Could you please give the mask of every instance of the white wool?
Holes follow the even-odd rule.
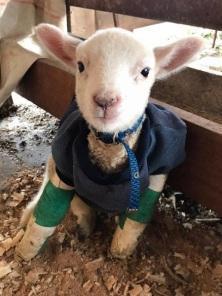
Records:
[[[154,72],[155,60],[153,52],[148,49],[135,38],[134,35],[123,30],[109,29],[100,32],[96,34],[77,48],[76,56],[76,60],[84,62],[85,68],[85,72],[76,74],[76,89],[77,101],[81,111],[85,119],[98,130],[109,132],[114,132],[128,128],[141,116],[148,102],[151,87],[154,81]],[[118,109],[119,114],[118,119],[110,123],[103,123],[100,119],[96,118],[96,111],[92,97],[98,93],[105,96],[109,91],[121,97],[121,102]],[[144,78],[140,73],[146,66],[151,69],[148,78]]]
[[[202,47],[203,43],[199,38],[194,37],[186,38],[168,45],[154,49],[149,46],[149,40],[145,43],[137,38],[133,33],[119,28],[114,28],[101,30],[92,35],[88,40],[82,42],[64,33],[60,30],[51,25],[45,24],[41,24],[36,29],[37,38],[48,52],[59,59],[74,70],[76,75],[76,93],[78,106],[83,116],[88,123],[99,131],[108,132],[117,132],[130,127],[143,114],[148,102],[151,88],[156,78],[162,78],[184,67],[199,52]],[[147,67],[150,69],[149,74],[146,78],[141,74],[142,70]],[[101,104],[112,101],[118,102],[105,109]],[[79,61],[84,64],[84,71],[80,73],[77,66]]]

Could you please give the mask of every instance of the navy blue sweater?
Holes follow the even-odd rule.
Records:
[[[128,163],[121,172],[110,174],[104,173],[99,167],[92,163],[90,159],[87,138],[89,131],[88,125],[83,118],[76,105],[72,104],[69,110],[62,120],[61,125],[52,145],[52,153],[56,164],[58,176],[66,183],[74,186],[77,193],[87,203],[107,212],[124,212],[127,208],[130,191],[130,175]],[[140,174],[141,193],[149,186],[149,176],[155,174],[165,174],[181,163],[185,157],[185,150],[186,128],[185,123],[174,114],[166,109],[154,104],[149,103],[146,109],[146,119],[144,120],[136,151],[135,152],[139,166]]]

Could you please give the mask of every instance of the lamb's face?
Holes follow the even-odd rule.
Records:
[[[77,69],[76,70],[76,92],[78,105],[83,115],[87,122],[99,131],[110,132],[116,132],[130,127],[143,113],[147,105],[151,87],[154,81],[155,75],[154,71],[155,65],[155,60],[153,51],[147,48],[136,39],[132,33],[118,29],[108,29],[110,30],[101,31],[97,33],[77,47],[76,56]]]
[[[120,29],[107,29],[99,31],[86,41],[82,41],[66,34],[54,26],[46,24],[42,24],[36,27],[36,33],[40,42],[47,50],[52,55],[56,57],[75,71],[76,79],[76,92],[78,105],[85,119],[88,123],[99,131],[108,132],[117,132],[130,127],[143,113],[147,105],[151,88],[156,78],[162,78],[171,74],[179,70],[192,60],[195,55],[200,51],[203,46],[203,41],[196,37],[189,37],[165,46],[153,49],[149,48],[149,42],[143,43],[136,39],[133,33]]]

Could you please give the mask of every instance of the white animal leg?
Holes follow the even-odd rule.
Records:
[[[140,205],[138,212],[134,213],[129,213],[125,215],[123,225],[118,225],[114,234],[111,246],[111,252],[114,257],[121,258],[125,258],[133,253],[138,243],[139,238],[143,232],[147,224],[151,220],[153,210],[160,194],[164,186],[166,179],[166,175],[154,175],[150,177],[150,181],[149,190],[146,198],[148,198],[148,203],[145,204],[145,212],[144,209],[144,204]],[[152,196],[154,198],[151,202]]]
[[[43,185],[40,190],[40,191],[35,198],[31,203],[31,206],[29,205],[28,209],[23,216],[23,223],[27,222],[26,230],[24,235],[22,239],[19,243],[16,248],[16,254],[25,260],[29,260],[36,256],[44,244],[48,237],[52,235],[56,227],[61,221],[66,213],[69,206],[74,193],[73,187],[67,185],[60,179],[56,173],[55,168],[54,162],[51,158],[47,166],[47,177],[45,177],[46,191],[44,191]],[[51,182],[47,182],[48,179]]]
[[[71,209],[73,214],[77,219],[77,224],[79,227],[81,234],[82,234],[86,237],[88,237],[92,232],[95,225],[95,217],[96,217],[94,209],[93,209],[84,202],[81,198],[76,195],[75,196],[71,203]]]
[[[55,164],[53,159],[51,158],[53,157],[49,157],[46,168],[44,176],[43,182],[38,192],[31,202],[29,202],[29,203],[25,209],[24,209],[20,222],[21,227],[25,227],[27,224],[32,214],[34,209],[38,202],[41,196],[46,185],[49,180],[49,176],[52,176],[54,171],[55,171]]]

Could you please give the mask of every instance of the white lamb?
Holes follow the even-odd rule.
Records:
[[[39,193],[28,206],[23,215],[22,224],[26,226],[26,233],[16,249],[17,254],[26,260],[33,258],[38,252],[45,241],[53,232],[55,228],[62,220],[70,205],[83,234],[89,235],[93,229],[96,211],[101,210],[119,215],[119,223],[114,234],[111,246],[111,252],[115,257],[124,258],[133,252],[140,236],[151,218],[156,203],[165,183],[167,174],[171,169],[183,161],[186,130],[184,123],[172,113],[158,106],[148,103],[151,88],[155,80],[163,78],[181,69],[195,57],[203,47],[203,41],[196,37],[185,38],[169,45],[152,49],[149,45],[149,40],[144,44],[135,37],[133,33],[120,29],[109,29],[98,31],[85,42],[64,33],[54,26],[46,24],[40,24],[36,29],[37,37],[44,48],[51,54],[75,71],[76,83],[76,98],[77,106],[73,105],[63,122],[52,146],[52,156],[49,160],[44,183]]]

